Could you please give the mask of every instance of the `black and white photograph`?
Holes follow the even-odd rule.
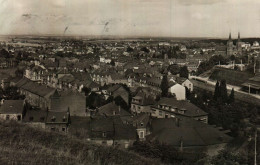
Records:
[[[260,0],[254,0],[0,0],[0,165],[256,165],[260,163]]]

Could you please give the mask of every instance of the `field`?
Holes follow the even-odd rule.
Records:
[[[239,86],[243,83],[250,78],[254,76],[254,75],[247,72],[236,71],[234,70],[222,68],[220,68],[214,67],[209,77],[210,80],[220,80],[225,79],[227,84],[229,84]]]
[[[69,137],[69,136],[52,132],[48,132],[29,127],[15,122],[10,122],[0,121],[0,164],[4,164],[6,165],[10,164],[14,165],[18,164],[20,165],[27,164],[31,165],[40,164],[56,165],[63,164],[69,165],[86,164],[94,164],[101,165],[105,164],[114,165],[119,164],[140,165],[144,164],[145,165],[162,164],[156,160],[148,159],[131,152],[110,147],[99,146],[91,143],[82,141],[75,137]]]

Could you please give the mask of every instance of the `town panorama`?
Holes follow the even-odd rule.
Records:
[[[225,37],[184,37],[141,35],[108,35],[114,20],[108,22],[103,22],[101,30],[103,35],[95,35],[83,33],[79,35],[70,34],[71,26],[66,26],[62,33],[49,35],[41,34],[21,34],[0,34],[0,165],[34,165],[39,164],[58,165],[91,164],[104,165],[156,165],[160,164],[187,165],[255,165],[260,161],[259,151],[260,111],[260,36],[250,37],[244,36],[245,31],[231,30],[225,33]],[[32,14],[22,14],[28,20],[40,17]],[[31,21],[30,25],[38,26]],[[181,5],[186,5],[187,1]]]

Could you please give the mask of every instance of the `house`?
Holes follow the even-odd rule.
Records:
[[[50,97],[52,96],[56,89],[48,87],[49,86],[39,84],[30,80],[26,78],[24,78],[17,82],[16,85],[19,90],[20,94],[25,95],[25,99],[30,105],[39,107],[43,109],[45,109],[49,107],[50,105]]]
[[[37,128],[45,129],[45,125],[47,114],[48,112],[44,110],[36,109],[29,109],[31,110],[27,110],[26,114],[23,120],[23,124],[24,123],[27,125]]]
[[[61,112],[65,110],[69,107],[71,116],[86,116],[86,96],[82,93],[80,93],[76,91],[69,90],[63,91],[59,91],[58,93],[57,89],[51,97],[50,96],[51,102],[49,109],[52,110]]]
[[[257,73],[254,77],[250,78],[245,82],[242,85],[242,89],[250,93],[260,94],[260,73]]]
[[[136,96],[132,98],[131,107],[131,112],[135,114],[138,114],[143,112],[146,113],[150,114],[151,112],[150,106],[154,104],[155,104],[155,102],[153,98],[152,97],[152,96],[146,94],[145,92],[139,91],[136,95]]]
[[[143,141],[147,138],[145,137],[150,134],[149,125],[149,123],[151,119],[150,120],[150,115],[149,115],[146,113],[141,113],[134,116],[127,121],[129,123],[127,124],[133,125],[136,129],[137,134],[138,136],[138,140]]]
[[[134,127],[130,125],[124,124],[123,123],[120,118],[116,117],[104,117],[99,117],[91,118],[91,119],[88,124],[89,125],[88,132],[88,136],[87,140],[91,141],[97,144],[107,146],[114,146],[120,148],[127,148],[132,145],[137,138],[137,136],[136,131]]]
[[[25,71],[24,77],[25,77],[33,81],[38,82],[42,82],[45,75],[46,75],[47,71],[43,66],[37,65],[31,64],[33,65],[28,66]]]
[[[4,120],[9,120],[22,121],[25,111],[25,101],[23,100],[4,100],[3,103],[0,108],[0,118]]]
[[[129,92],[121,85],[118,84],[114,85],[110,87],[107,89],[107,93],[111,96],[113,96],[115,98],[119,96],[124,100],[127,105],[129,104]]]
[[[108,117],[115,116],[119,116],[124,123],[129,119],[127,118],[131,118],[131,114],[127,111],[121,107],[116,105],[114,102],[112,102],[107,104],[103,106],[102,106],[97,109],[99,115],[103,115]]]
[[[181,77],[177,77],[175,81],[177,83],[185,87],[187,87],[187,89],[190,89],[188,90],[192,92],[193,90],[193,84],[189,79]]]
[[[174,98],[162,98],[153,106],[151,106],[152,114],[150,114],[154,117],[159,118],[174,118],[179,116],[183,116],[195,119],[204,123],[208,123],[208,114],[193,104],[186,100],[177,100]]]
[[[66,133],[68,132],[68,128],[70,124],[70,113],[69,109],[66,111],[58,111],[60,112],[54,111],[47,111],[47,115],[45,123],[45,129],[48,130],[58,132],[62,132]]]
[[[199,148],[206,148],[207,152],[212,154],[212,152],[216,153],[220,150],[224,148],[225,146],[232,138],[225,133],[225,131],[220,130],[214,126],[209,125],[189,118],[183,117],[178,118],[173,118],[163,119],[155,118],[157,119],[152,119],[150,129],[152,133],[145,138],[150,142],[156,141],[163,144],[174,146],[182,150],[186,148],[192,149]]]
[[[172,83],[172,86],[171,84],[168,90],[169,93],[174,94],[177,100],[185,100],[186,98],[186,91],[185,87],[177,83]]]

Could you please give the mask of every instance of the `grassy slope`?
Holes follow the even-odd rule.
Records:
[[[70,137],[61,134],[39,130],[26,126],[22,124],[18,124],[14,122],[6,122],[0,121],[0,160],[1,164],[46,164],[50,165],[69,164],[131,164],[135,165],[148,164],[160,164],[160,162],[142,157],[134,153],[123,150],[116,149],[111,147],[104,147],[95,145],[87,142],[83,142],[78,139],[74,137]]]
[[[250,78],[254,76],[254,75],[247,72],[236,71],[234,70],[222,68],[214,68],[210,76],[209,75],[209,79],[216,80],[220,80],[225,79],[227,83],[228,84],[240,86],[243,83]]]

